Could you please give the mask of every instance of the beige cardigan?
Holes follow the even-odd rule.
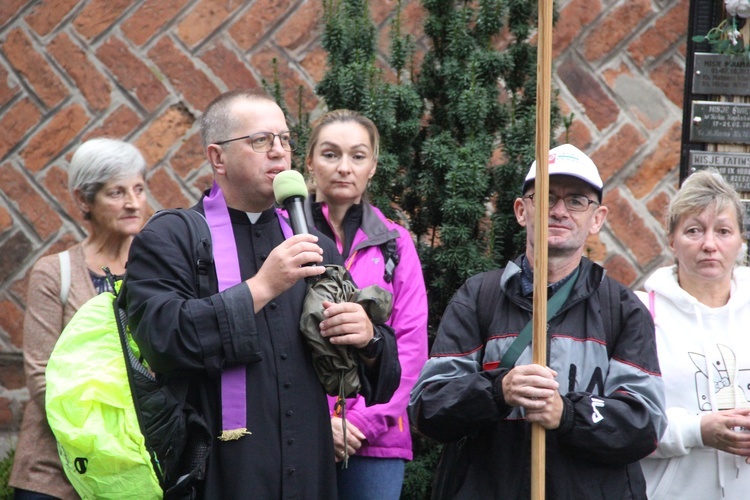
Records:
[[[39,259],[32,269],[27,292],[27,306],[24,319],[23,342],[25,369],[30,398],[26,405],[9,484],[14,487],[47,494],[64,499],[78,499],[79,497],[65,476],[61,466],[54,437],[47,423],[45,413],[45,371],[49,357],[62,330],[79,308],[96,294],[86,263],[82,246],[78,244],[70,248],[71,280],[67,303],[62,306],[60,298],[61,279],[59,258],[57,254],[46,256]]]

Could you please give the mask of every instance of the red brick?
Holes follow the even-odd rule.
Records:
[[[654,85],[660,88],[667,98],[680,108],[683,106],[683,97],[685,80],[684,75],[685,70],[684,63],[680,63],[673,58],[670,58],[654,67],[648,75]]]
[[[40,0],[33,8],[30,14],[26,15],[24,19],[36,33],[43,36],[49,34],[62,20],[79,2],[78,0]]]
[[[245,65],[244,62],[239,59],[235,53],[228,49],[222,44],[218,44],[202,55],[201,59],[212,71],[217,76],[224,82],[228,89],[253,88],[259,88],[260,84]]]
[[[103,111],[109,106],[111,88],[108,81],[89,60],[86,52],[74,43],[66,33],[62,33],[46,46],[49,51],[63,68],[70,76],[89,104],[96,111]]]
[[[1,386],[8,390],[23,389],[26,385],[26,380],[23,368],[23,363],[20,359],[18,363],[13,363],[5,364],[5,361],[0,367],[0,386]]]
[[[187,2],[187,0],[147,0],[128,18],[121,24],[120,28],[125,36],[139,46],[142,45],[158,31],[164,27],[164,23],[166,19],[173,19]]]
[[[165,37],[159,40],[147,54],[156,64],[170,81],[173,87],[180,92],[187,101],[198,110],[203,111],[210,102],[220,94],[219,90],[202,71],[196,68],[191,58],[176,47],[172,41]]]
[[[34,228],[36,232],[42,239],[46,239],[59,229],[61,225],[61,220],[58,214],[49,206],[47,201],[31,186],[26,178],[8,163],[0,167],[0,182],[7,196],[16,203],[21,214]],[[3,245],[3,260],[9,257]],[[0,276],[0,281],[4,281],[7,276]]]
[[[91,0],[73,22],[74,27],[81,35],[90,40],[98,36],[108,29],[127,8],[132,4],[131,0]]]
[[[428,12],[423,6],[421,1],[412,0],[409,4],[404,7],[401,16],[401,32],[402,36],[407,34],[411,35],[412,39],[416,41],[425,36],[424,31],[424,25]]]
[[[559,144],[568,143],[575,145],[579,149],[584,150],[588,149],[592,144],[592,136],[591,132],[587,126],[582,120],[578,119],[574,116],[571,125],[567,130],[563,129],[557,137],[557,140]]]
[[[46,189],[57,201],[63,208],[67,214],[71,217],[80,225],[84,225],[84,220],[80,210],[74,202],[72,197],[69,192],[68,187],[68,181],[67,168],[62,168],[54,164],[44,175],[43,184]]]
[[[553,32],[552,53],[554,58],[566,49],[576,40],[580,37],[581,31],[595,19],[601,12],[602,6],[600,0],[572,0],[567,6],[560,11],[559,18],[554,27]]]
[[[198,4],[194,7],[188,15],[181,20],[176,29],[177,35],[183,41],[191,48],[210,35],[238,8],[242,5],[242,2],[235,2],[223,0],[200,0]]]
[[[29,98],[25,98],[13,104],[3,115],[0,115],[0,128],[3,132],[0,136],[0,158],[5,157],[8,152],[19,143],[29,130],[37,124],[41,117],[41,112]]]
[[[657,184],[670,172],[679,167],[680,160],[682,125],[679,121],[673,124],[660,140],[653,153],[642,162],[639,169],[626,180],[626,184],[633,194],[639,199],[649,195]]]
[[[160,81],[155,71],[150,68],[137,56],[130,52],[127,46],[119,39],[112,37],[99,47],[96,53],[97,57],[107,66],[127,91],[134,93],[137,99],[149,112],[153,112],[169,94]]]
[[[289,50],[294,50],[309,43],[314,39],[319,37],[323,29],[322,16],[323,18],[323,2],[312,0],[304,4],[294,12],[286,22],[277,30],[275,38],[278,45]],[[384,2],[374,2],[379,4]]]
[[[657,237],[645,224],[643,220],[636,212],[627,200],[621,194],[619,189],[605,193],[603,202],[609,209],[607,220],[609,226],[620,241],[626,242],[639,264],[644,267],[655,259],[659,257],[662,251],[661,245]]]
[[[26,168],[34,173],[39,171],[64,150],[64,149],[88,123],[89,118],[85,110],[78,103],[62,109],[56,113],[49,122],[30,139],[27,145],[20,153],[24,159]]]
[[[27,80],[34,91],[47,107],[52,108],[68,95],[67,90],[60,79],[54,72],[47,62],[32,45],[31,41],[19,27],[7,34],[3,47],[3,51],[13,67]]]
[[[398,6],[398,0],[382,0],[375,2],[366,2],[370,10],[370,16],[376,25],[382,25],[391,15],[395,15],[395,11]]]
[[[175,208],[180,207],[185,208],[190,207],[193,203],[183,194],[179,184],[166,172],[164,168],[158,168],[148,180],[149,189],[154,198],[158,201],[163,208]]]
[[[15,231],[8,238],[3,240],[0,244],[0,249],[3,259],[0,259],[0,281],[4,282],[17,272],[23,262],[32,254],[33,244],[26,236],[23,231]],[[3,318],[10,322],[13,318],[6,318],[5,314],[0,313],[0,325],[2,325]],[[1,179],[6,167],[0,167],[0,177]]]
[[[621,107],[627,110],[648,129],[654,130],[660,127],[666,120],[671,118],[670,111],[664,102],[663,94],[653,86],[650,80],[639,73],[633,74],[627,70],[614,79],[612,86],[613,91],[622,101]]]
[[[586,60],[591,61],[599,60],[611,51],[626,38],[632,35],[636,28],[651,12],[651,0],[628,0],[619,7],[609,12],[602,22],[589,35],[583,43],[583,53]]]
[[[16,93],[20,89],[16,83],[11,86],[11,83],[8,78],[9,74],[3,66],[0,66],[0,107],[4,106]]]
[[[278,51],[270,48],[266,48],[253,55],[251,62],[254,68],[261,73],[263,78],[271,85],[274,80],[274,65],[273,61],[275,58],[279,81],[282,82],[283,96],[287,106],[291,110],[297,109],[297,103],[299,99],[299,90],[302,86],[302,105],[304,109],[311,110],[316,107],[318,100],[313,91],[292,66]]]
[[[17,424],[12,408],[12,402],[10,398],[4,397],[0,397],[0,429],[5,431],[14,430],[14,428]]]
[[[599,233],[595,235],[589,235],[586,240],[584,252],[584,255],[591,260],[598,263],[602,263],[605,259],[607,255],[607,249],[605,244],[601,240]]]
[[[609,97],[600,84],[587,69],[572,60],[568,59],[561,63],[557,69],[557,74],[571,93],[584,108],[587,116],[601,131],[616,121],[620,113],[619,106]]]
[[[202,192],[212,187],[213,181],[213,174],[210,172],[197,178],[196,179],[193,184],[193,187],[200,192]],[[209,170],[208,167],[205,169]]]
[[[646,139],[635,127],[630,124],[625,124],[602,146],[593,154],[590,156],[598,168],[601,176],[605,183],[605,191],[607,180],[622,169],[646,141]]]
[[[646,62],[658,58],[676,44],[681,43],[687,32],[689,12],[689,0],[681,0],[660,17],[650,29],[646,31],[637,39],[629,45],[628,52],[636,63],[641,66]]]
[[[206,155],[202,145],[200,134],[196,133],[186,140],[172,157],[169,163],[175,173],[184,179],[189,175],[200,168],[206,160]]]
[[[652,197],[648,202],[646,206],[653,217],[661,224],[665,235],[667,231],[667,222],[666,222],[670,200],[671,200],[671,196],[665,192],[661,191]]]
[[[615,280],[628,287],[632,286],[638,277],[638,272],[622,255],[614,255],[605,262],[604,266],[607,270],[607,276]]]
[[[141,122],[140,117],[131,109],[125,105],[121,105],[116,110],[109,114],[102,125],[88,132],[83,138],[84,141],[90,138],[103,136],[119,138],[124,137],[135,129]]]
[[[627,75],[632,76],[633,74],[628,66],[622,63],[617,66],[604,69],[601,74],[604,80],[609,87],[613,88],[615,85],[618,78],[623,75]]]
[[[0,26],[4,25],[7,21],[17,13],[27,2],[27,0],[3,0],[0,4]]]
[[[0,206],[0,233],[1,233],[8,229],[12,227],[13,223],[13,219],[10,214],[10,213],[4,206]]]
[[[313,49],[306,53],[300,63],[313,81],[317,82],[321,81],[326,72],[327,57],[328,53],[319,46],[313,47]]]
[[[280,18],[288,13],[291,2],[290,0],[256,0],[248,11],[247,11],[229,28],[228,33],[243,50],[248,50],[255,46],[265,35],[275,30],[275,26]]]
[[[149,167],[153,168],[165,157],[167,153],[184,135],[191,127],[196,119],[183,105],[173,105],[160,116],[151,122],[149,126],[136,140],[135,144],[141,151]]]

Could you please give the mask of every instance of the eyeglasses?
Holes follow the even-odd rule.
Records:
[[[583,212],[587,210],[591,204],[600,204],[596,201],[590,199],[583,195],[575,194],[569,194],[561,197],[551,193],[549,195],[549,208],[552,209],[560,199],[562,199],[567,210],[571,212]],[[533,206],[534,202],[534,193],[527,195],[521,197],[530,199]]]
[[[270,151],[273,147],[275,137],[279,138],[282,148],[286,151],[291,152],[295,150],[297,143],[297,137],[295,132],[287,131],[276,134],[269,132],[261,132],[228,140],[216,142],[213,144],[221,145],[240,140],[248,139],[252,148],[255,152],[262,153]]]

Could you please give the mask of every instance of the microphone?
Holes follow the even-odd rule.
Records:
[[[286,170],[277,174],[273,181],[273,190],[276,201],[279,205],[283,205],[289,216],[291,226],[294,234],[309,234],[307,223],[304,210],[304,201],[308,194],[307,188],[302,174],[295,170]]]

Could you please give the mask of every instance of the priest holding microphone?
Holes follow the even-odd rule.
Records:
[[[189,379],[188,401],[205,417],[215,437],[203,480],[195,491],[199,498],[337,498],[333,443],[326,395],[317,377],[299,326],[307,279],[324,273],[323,264],[342,264],[334,243],[316,231],[294,235],[288,221],[274,209],[273,178],[290,169],[295,142],[281,109],[268,95],[242,90],[222,94],[208,106],[200,122],[203,142],[213,172],[214,185],[192,209],[205,215],[211,234],[214,263],[208,270],[214,294],[200,299],[195,284],[188,230],[179,217],[161,217],[145,227],[131,247],[125,287],[130,326],[146,360],[162,381]],[[390,400],[393,388],[392,373],[377,369],[382,356],[396,356],[392,333],[371,322],[361,305],[345,302],[328,306],[320,333],[334,345],[347,345],[369,354],[367,347],[375,335],[386,338],[385,345],[360,373],[364,380],[362,394],[371,404]]]

